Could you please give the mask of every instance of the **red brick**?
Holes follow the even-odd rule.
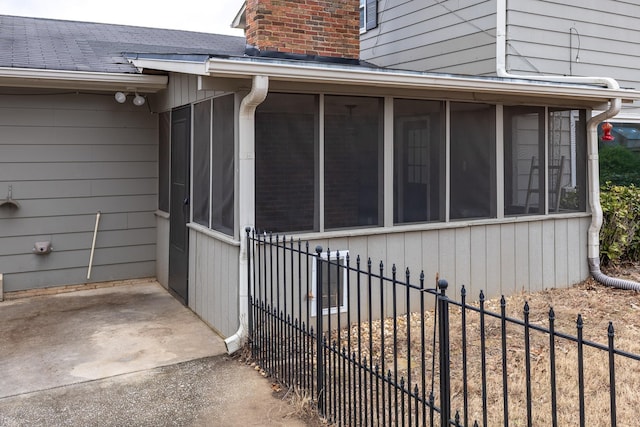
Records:
[[[263,50],[345,58],[354,59],[359,58],[359,0],[247,0],[246,17],[247,22],[246,35],[248,44]],[[335,46],[339,46],[340,52],[336,51]]]

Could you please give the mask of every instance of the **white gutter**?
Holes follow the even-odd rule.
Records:
[[[119,73],[107,73],[72,71],[0,67],[0,86],[7,87],[15,87],[46,88],[76,90],[97,90],[101,91],[122,90],[128,88],[135,88],[138,92],[154,93],[167,87],[168,81],[168,76]]]
[[[253,76],[252,90],[242,99],[239,111],[238,137],[239,143],[239,163],[238,167],[239,175],[239,213],[240,235],[239,274],[239,328],[236,333],[224,341],[228,353],[231,354],[242,348],[246,333],[246,325],[248,318],[248,290],[244,289],[244,285],[249,284],[248,267],[247,239],[244,233],[246,228],[252,229],[254,225],[255,209],[255,111],[258,105],[262,103],[267,96],[269,84],[269,78],[262,75]]]
[[[139,70],[141,71],[145,69],[159,70],[187,74],[200,75],[204,76],[208,75],[206,65],[206,61],[193,61],[171,60],[147,58],[135,58],[128,61]]]
[[[592,219],[588,232],[588,264],[591,275],[599,282],[609,286],[640,291],[640,283],[610,277],[600,272],[600,253],[599,236],[603,220],[603,211],[600,202],[599,166],[597,126],[602,122],[615,116],[620,112],[622,99],[618,96],[612,96],[609,101],[609,108],[599,114],[590,118],[587,124],[587,149],[588,157],[587,166],[589,203],[592,215]],[[497,0],[496,45],[496,72],[499,77],[514,78],[524,78],[534,80],[583,84],[595,84],[605,86],[610,89],[619,90],[620,86],[615,79],[604,77],[558,76],[529,75],[525,76],[511,74],[506,71],[506,30],[507,0]]]
[[[547,77],[548,84],[542,84],[538,81],[533,81],[527,76],[511,76],[514,80],[507,81],[500,79],[464,77],[460,76],[428,74],[423,73],[361,67],[346,67],[317,64],[313,66],[300,62],[290,61],[239,59],[210,58],[207,64],[207,74],[216,77],[241,78],[250,78],[254,75],[262,75],[269,76],[270,81],[279,81],[363,86],[397,89],[405,89],[454,91],[481,94],[496,94],[550,98],[569,97],[596,103],[608,102],[612,97],[620,97],[626,101],[638,98],[638,92],[621,89],[605,89],[588,86],[586,81],[584,85],[574,84],[562,84]]]

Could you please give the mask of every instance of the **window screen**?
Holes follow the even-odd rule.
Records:
[[[451,219],[486,218],[495,216],[496,197],[495,128],[495,106],[484,104],[465,103],[451,102],[450,107],[450,164],[450,215]]]
[[[209,227],[210,181],[210,148],[211,126],[211,99],[194,105],[193,112],[193,197],[192,205],[193,207],[193,221],[199,224]]]
[[[544,213],[545,189],[544,115],[544,107],[504,107],[504,157],[505,215],[539,214]]]
[[[164,112],[159,114],[159,142],[158,147],[159,151],[158,158],[158,209],[165,212],[169,212],[170,177],[170,128],[171,112]]]
[[[443,209],[444,183],[444,102],[430,101],[395,99],[394,104],[394,223],[402,223],[443,220],[444,215]]]
[[[382,220],[382,139],[383,135],[382,124],[382,99],[376,98],[335,96],[325,96],[324,192],[325,218],[325,228],[330,229],[350,227],[380,225]]]
[[[318,230],[317,166],[318,128],[318,100],[316,95],[298,94],[270,93],[265,100],[256,110],[256,227],[260,230],[276,232],[311,231]]]
[[[211,165],[212,169],[211,194],[212,203],[211,214],[211,228],[230,235],[234,234],[234,209],[235,205],[234,178],[234,149],[235,145],[234,128],[234,95],[228,95],[213,99],[213,114],[212,147]]]
[[[573,110],[549,109],[548,160],[547,168],[548,178],[548,207],[549,213],[580,211],[586,211],[586,112],[582,110]]]

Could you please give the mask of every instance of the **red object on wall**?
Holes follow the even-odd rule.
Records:
[[[603,134],[602,139],[604,141],[612,141],[615,139],[614,138],[611,134],[611,129],[612,131],[613,126],[612,124],[608,122],[604,122],[602,125]]]
[[[604,122],[602,125],[602,140],[605,141],[613,141],[613,135],[611,135],[611,129],[613,129],[613,125],[612,124],[608,122]]]

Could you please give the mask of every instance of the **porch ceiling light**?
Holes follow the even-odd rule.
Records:
[[[118,103],[122,103],[121,104],[126,102],[126,94],[120,91],[115,93],[115,99]]]
[[[144,105],[145,101],[145,98],[136,92],[135,96],[133,100],[133,104],[138,107]]]

